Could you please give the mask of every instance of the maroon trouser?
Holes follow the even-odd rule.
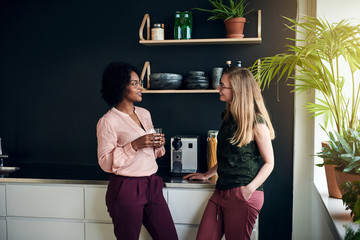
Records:
[[[108,188],[106,195],[106,203],[110,217],[111,217],[113,222],[115,235],[118,240],[138,240],[142,223],[154,240],[176,240],[178,239],[173,220],[166,202],[163,196],[162,187],[163,189],[163,182],[161,178],[155,175],[156,174],[146,177],[125,177],[112,174],[110,177]]]
[[[225,233],[226,240],[243,240],[250,239],[251,233],[257,217],[262,207],[264,200],[264,195],[263,191],[255,191],[249,200],[245,200],[241,191],[241,187],[239,187],[226,190],[218,190],[216,189],[209,201],[202,218],[196,240],[220,240]]]

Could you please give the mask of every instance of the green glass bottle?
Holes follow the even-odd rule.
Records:
[[[189,17],[189,13],[190,12],[186,11],[184,13],[184,21],[182,25],[182,31],[183,35],[182,39],[191,39],[191,22]]]
[[[174,39],[181,39],[182,37],[182,32],[181,23],[180,12],[178,11],[177,10],[175,14],[174,31]]]

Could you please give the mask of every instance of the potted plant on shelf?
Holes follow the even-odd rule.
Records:
[[[246,20],[245,16],[249,13],[255,9],[248,10],[250,11],[244,11],[248,5],[245,0],[228,0],[229,4],[223,3],[223,0],[209,0],[209,1],[215,9],[209,9],[195,8],[193,9],[208,12],[213,15],[207,19],[210,20],[223,20],[224,22],[228,38],[243,38],[244,36],[243,31]]]
[[[289,45],[287,52],[268,57],[261,58],[254,63],[251,68],[256,78],[260,79],[260,83],[263,89],[267,86],[274,80],[277,82],[284,77],[286,82],[290,79],[294,79],[296,82],[290,86],[294,86],[294,92],[302,92],[310,89],[314,89],[321,95],[317,99],[317,103],[309,103],[305,106],[314,117],[321,115],[325,118],[323,128],[325,130],[329,121],[335,126],[340,136],[343,136],[343,130],[356,129],[359,124],[359,111],[360,95],[359,80],[355,80],[355,72],[360,69],[360,25],[352,25],[348,20],[343,20],[338,23],[331,24],[324,20],[312,17],[305,17],[297,21],[292,19],[286,18],[292,25],[287,27],[291,30],[304,36],[305,38],[291,39],[294,43],[298,42],[303,44],[297,46]],[[347,68],[351,74],[348,80],[352,85],[352,90],[349,97],[345,92],[344,87],[345,81],[345,77],[341,75],[340,69]],[[336,182],[328,182],[329,195],[333,197],[341,198]],[[333,179],[335,173],[326,170],[327,174],[331,174]],[[335,188],[334,192],[331,189],[333,184]],[[339,60],[343,59],[344,64]],[[296,69],[297,74],[293,75]],[[326,161],[325,166],[329,166]],[[335,197],[333,193],[338,193]],[[330,167],[329,170],[334,169]]]

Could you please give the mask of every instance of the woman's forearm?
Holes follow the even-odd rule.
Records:
[[[215,164],[213,167],[208,170],[205,174],[206,178],[209,178],[213,176],[217,173],[217,170],[218,164]]]
[[[256,176],[248,185],[249,188],[253,191],[254,191],[258,188],[264,183],[271,173],[274,167],[274,163],[272,162],[267,162],[266,164],[265,162]]]

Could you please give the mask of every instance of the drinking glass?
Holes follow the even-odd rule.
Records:
[[[154,128],[156,134],[157,133],[162,134],[162,128]]]

